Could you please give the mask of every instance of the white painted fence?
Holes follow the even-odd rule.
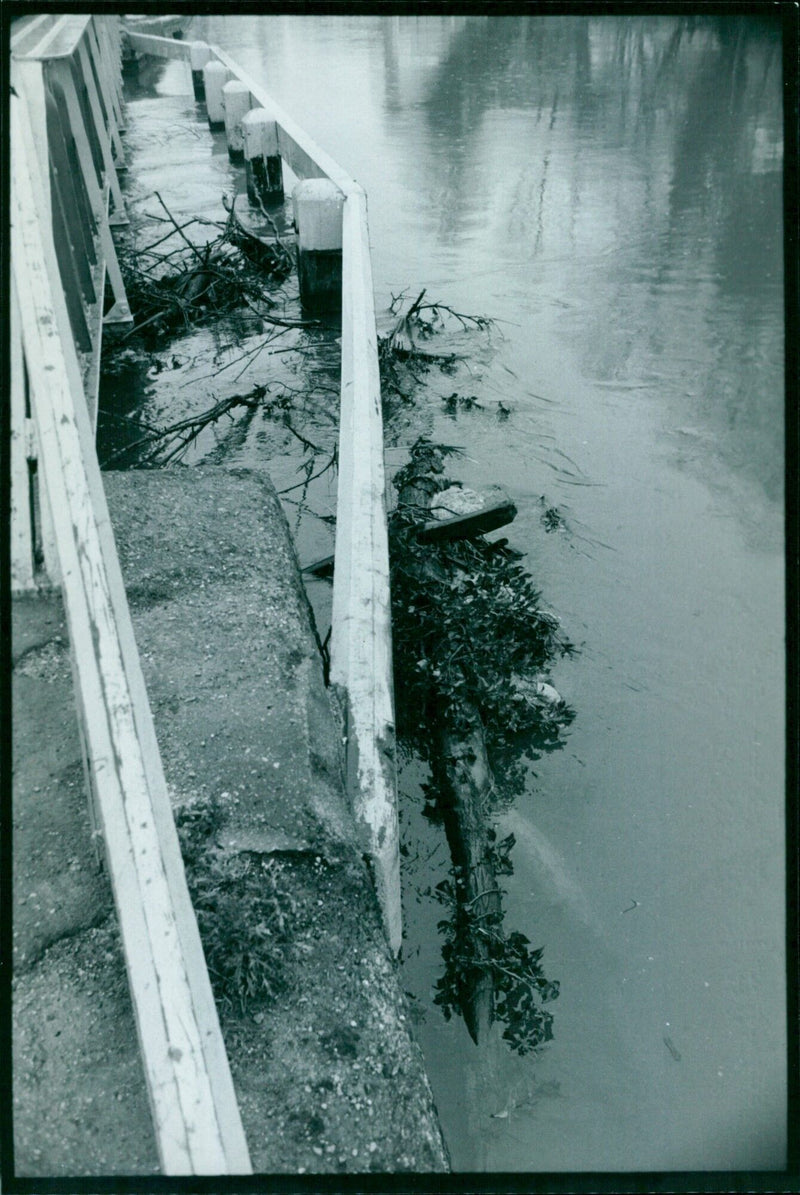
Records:
[[[35,580],[31,555],[34,533],[24,508],[30,508],[30,457],[36,447],[38,506],[50,525],[50,565],[58,567],[69,628],[77,702],[94,822],[100,827],[118,918],[161,1166],[165,1175],[246,1174],[252,1169],[184,869],[116,551],[95,448],[89,395],[93,375],[80,355],[83,334],[99,338],[102,321],[102,286],[95,291],[95,312],[87,302],[77,258],[90,234],[101,278],[103,252],[111,243],[104,209],[95,205],[117,186],[110,149],[119,101],[115,18],[71,17],[26,22],[13,48],[11,115],[11,365],[12,379],[15,589],[31,588]],[[85,94],[52,118],[54,79],[69,87],[63,64],[81,73]],[[65,161],[78,162],[86,194],[71,196],[59,172]],[[76,142],[82,133],[93,156],[58,157],[67,143],[65,127]],[[84,99],[101,127],[75,126]],[[64,228],[76,238],[58,251],[57,236]]]
[[[299,178],[328,177],[344,194],[343,223],[342,343],[339,466],[331,644],[331,681],[341,689],[346,710],[348,788],[358,821],[363,830],[365,854],[370,858],[389,943],[396,954],[402,942],[391,643],[391,621],[381,399],[365,192],[227,53],[212,45],[212,56],[250,90],[250,106],[265,109],[277,124],[279,155]],[[134,52],[191,61],[191,43],[128,31],[127,38]]]

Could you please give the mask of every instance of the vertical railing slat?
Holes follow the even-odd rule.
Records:
[[[30,498],[30,482],[28,456],[28,434],[26,413],[25,376],[19,312],[14,295],[10,304],[10,408],[11,438],[10,449],[11,481],[10,536],[11,544],[11,592],[20,593],[35,589],[34,570],[34,545]]]
[[[124,203],[111,152],[111,144],[101,112],[99,99],[90,63],[88,59],[88,51],[83,41],[79,41],[76,52],[96,131],[100,143],[106,177],[111,189],[114,205],[114,214],[110,222],[116,225],[128,223]]]

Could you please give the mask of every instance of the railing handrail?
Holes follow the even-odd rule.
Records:
[[[331,681],[341,689],[345,705],[348,787],[373,870],[388,940],[396,955],[402,946],[402,929],[396,779],[389,572],[380,380],[367,217],[367,199],[364,190],[228,55],[212,44],[211,53],[237,77],[277,123],[279,153],[299,177],[320,175],[331,180],[344,194],[342,240],[342,366],[336,531],[331,642]]]

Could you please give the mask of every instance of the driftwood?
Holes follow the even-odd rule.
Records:
[[[459,515],[445,520],[431,520],[424,523],[417,534],[421,542],[438,542],[473,537],[494,530],[511,522],[516,515],[517,509],[513,501],[507,500],[492,504],[477,511]],[[334,555],[329,555],[315,561],[304,567],[302,571],[323,579],[332,577],[334,566]]]
[[[478,712],[473,708],[470,712],[473,728],[469,735],[455,736],[443,731],[439,737],[439,759],[433,773],[438,792],[444,795],[444,824],[452,859],[463,885],[456,888],[456,924],[468,910],[471,922],[498,927],[502,916],[501,894],[488,850],[489,826],[486,816],[486,806],[493,789],[492,775],[487,756],[484,735]],[[481,972],[468,991],[462,992],[462,1010],[468,1030],[476,1044],[484,1037],[493,1020],[494,991],[490,963],[488,935],[475,934],[470,948]]]

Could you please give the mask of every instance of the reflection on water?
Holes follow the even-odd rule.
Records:
[[[434,902],[424,895],[433,865],[443,865],[441,829],[427,823],[410,770],[404,777],[403,827],[406,840],[406,981],[422,1010],[419,1031],[456,1168],[506,1170],[770,1168],[782,1166],[785,1146],[785,1036],[783,898],[783,417],[781,49],[778,25],[751,17],[597,17],[206,17],[192,33],[224,45],[367,188],[378,305],[405,288],[502,321],[503,340],[476,364],[473,389],[484,409],[448,415],[435,389],[409,429],[467,448],[463,481],[475,489],[502,480],[520,509],[511,536],[582,655],[565,665],[555,683],[579,713],[564,751],[538,761],[502,833],[515,833],[515,875],[507,879],[507,917],[547,947],[548,969],[562,981],[553,1041],[539,1059],[513,1058],[491,1041],[476,1049],[460,1022],[445,1023],[429,1001],[440,963]],[[565,532],[543,534],[541,498],[564,515]],[[486,413],[499,402],[512,413],[502,421]]]

